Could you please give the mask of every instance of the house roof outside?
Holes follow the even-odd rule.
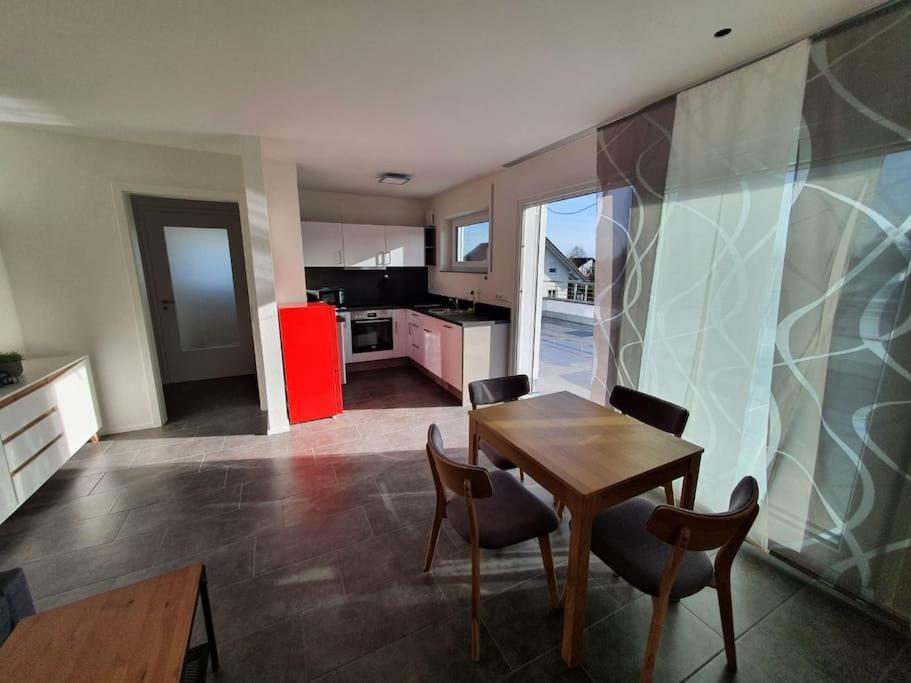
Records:
[[[553,257],[557,260],[573,275],[580,281],[587,282],[591,279],[587,276],[578,268],[573,259],[565,255],[549,238],[545,238],[545,250],[553,255]]]

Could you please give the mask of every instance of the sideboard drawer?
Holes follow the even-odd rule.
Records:
[[[6,441],[12,435],[39,417],[55,405],[55,401],[50,387],[43,386],[14,401],[0,410],[0,440]]]
[[[20,502],[24,501],[33,493],[63,465],[69,457],[63,436],[60,435],[44,447],[40,454],[11,476],[12,483],[17,497]]]
[[[63,426],[59,412],[56,407],[52,407],[13,439],[3,444],[10,472],[14,473],[52,441],[63,433]]]

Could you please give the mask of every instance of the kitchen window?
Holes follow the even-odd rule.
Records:
[[[481,212],[452,220],[452,266],[454,270],[478,271],[483,272],[488,271],[489,255],[490,225],[488,212]]]

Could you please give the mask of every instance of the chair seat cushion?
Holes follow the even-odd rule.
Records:
[[[644,498],[635,498],[602,511],[593,522],[591,551],[622,578],[643,592],[653,595],[658,594],[661,577],[673,550],[673,546],[657,538],[647,530],[647,523],[656,505]],[[671,591],[670,598],[676,600],[698,592],[710,582],[713,574],[713,568],[710,558],[703,552],[686,551],[684,559]]]
[[[479,445],[479,449],[481,450],[494,466],[501,470],[506,470],[515,469],[516,465],[500,453],[500,451],[487,442],[482,440]]]
[[[505,547],[547,534],[557,529],[560,523],[552,509],[523,486],[511,475],[505,472],[494,471],[489,474],[493,485],[493,496],[474,500],[479,530],[479,545],[484,548],[495,549]],[[470,541],[470,531],[466,500],[461,497],[456,497],[447,502],[446,515],[451,525],[464,540]]]

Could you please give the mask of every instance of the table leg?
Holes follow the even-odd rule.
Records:
[[[583,501],[580,505],[570,504],[572,517],[567,584],[564,593],[564,619],[562,645],[562,658],[568,667],[575,667],[581,663],[583,651],[583,636],[591,538],[594,509],[589,502]]]
[[[468,460],[470,465],[477,465],[478,459],[478,440],[476,422],[473,416],[469,414],[469,447]]]
[[[680,502],[680,507],[690,509],[694,508],[697,483],[701,458],[701,453],[697,453],[690,458],[689,471],[684,477]]]
[[[208,642],[211,658],[213,671],[219,671],[219,662],[209,598],[206,577],[204,566],[200,579],[199,592],[202,603],[203,613]]]

